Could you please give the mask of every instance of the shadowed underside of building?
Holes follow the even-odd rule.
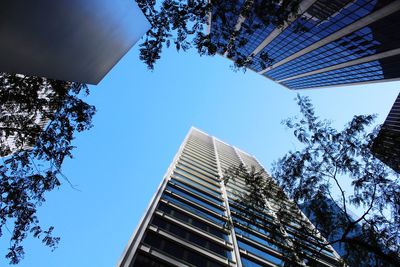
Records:
[[[223,24],[218,18],[212,19],[210,29],[212,41],[220,45],[232,41],[239,40],[234,47],[239,54],[251,59],[251,63],[246,67],[290,89],[304,89],[400,80],[400,35],[396,33],[400,26],[400,0],[304,0],[300,2],[299,17],[279,29],[271,25],[265,26],[257,15],[252,12],[246,16],[227,16],[231,21]],[[246,0],[235,0],[239,12]],[[240,31],[238,37],[232,35],[226,39],[235,29]],[[230,54],[221,48],[218,52],[226,56]],[[270,62],[266,62],[263,55],[267,55]],[[263,0],[255,0],[255,5]],[[299,28],[306,29],[298,32]],[[237,60],[234,55],[232,60]]]

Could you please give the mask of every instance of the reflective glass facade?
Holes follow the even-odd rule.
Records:
[[[389,166],[398,173],[400,173],[400,93],[395,101],[395,102],[378,135],[374,142],[372,151],[380,160]]]
[[[284,230],[277,225],[275,213],[277,208],[275,199],[268,200],[268,209],[263,212],[245,209],[238,201],[238,195],[247,191],[245,182],[240,178],[226,184],[221,180],[225,169],[242,164],[260,169],[262,168],[255,158],[242,151],[196,129],[192,128],[180,148],[147,211],[126,249],[118,266],[129,267],[168,266],[202,266],[206,267],[233,266],[243,267],[264,266],[282,266],[291,262],[293,253],[291,246],[294,242],[301,247],[304,265],[333,266],[340,266],[338,255],[330,246],[318,247],[316,240],[322,241],[321,237],[304,238],[304,233],[298,228],[298,222],[303,222],[313,229],[314,227],[292,202],[284,203],[293,215]],[[266,173],[264,179],[272,179]]]
[[[244,45],[236,47],[239,53],[252,59],[249,68],[291,89],[302,89],[385,81],[391,81],[400,79],[400,36],[396,31],[400,26],[400,1],[396,0],[304,0],[300,3],[301,11],[299,18],[293,21],[286,27],[279,29],[264,25],[256,30],[249,31],[250,26],[261,19],[250,13],[241,25],[240,35],[249,41]],[[211,24],[211,36],[218,35],[219,27],[215,27]],[[306,30],[298,31],[299,25]],[[268,55],[269,59],[266,63],[265,55]]]

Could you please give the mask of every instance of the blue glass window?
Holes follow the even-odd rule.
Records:
[[[244,249],[256,255],[273,263],[278,264],[282,264],[283,262],[283,260],[277,257],[272,255],[269,253],[246,243],[238,240],[238,244],[240,248]]]
[[[222,220],[222,219],[204,211],[200,209],[199,208],[188,204],[171,196],[163,194],[162,198],[167,200],[193,213],[206,219],[209,219],[213,221],[213,222],[222,226],[225,224],[225,220]]]
[[[282,251],[282,248],[280,247],[276,244],[270,241],[265,238],[261,238],[261,237],[257,235],[238,227],[235,227],[235,233],[237,233],[252,240],[261,244],[269,247],[277,251]]]
[[[185,192],[182,190],[168,185],[166,188],[167,189],[191,202],[193,202],[199,205],[204,207],[206,209],[211,210],[215,212],[223,215],[224,213],[224,212],[221,208],[217,208],[217,207],[206,202],[194,196],[189,193]]]
[[[223,205],[223,201],[221,199],[217,198],[216,197],[205,193],[200,190],[195,188],[195,187],[188,185],[173,178],[170,181],[170,183],[179,185],[180,186],[194,193],[195,194],[205,198],[220,205]]]
[[[195,244],[201,247],[226,258],[231,259],[231,255],[230,251],[218,244],[213,242],[206,238],[179,226],[173,223],[159,217],[154,217],[151,223],[156,226],[161,228],[166,231],[185,240]]]
[[[199,189],[208,193],[218,198],[219,196],[220,198],[221,194],[197,182],[200,180],[198,180],[190,179],[180,174],[175,172],[172,177],[176,178],[176,180],[183,181],[187,184],[191,185],[193,187],[199,188]]]
[[[369,14],[374,10],[377,1],[356,0],[328,18],[322,21],[318,17],[308,14],[307,11],[303,17],[294,22],[288,27],[270,43],[255,57],[251,68],[257,71],[261,71],[262,69],[260,62],[262,61],[260,57],[261,53],[267,53],[270,58],[276,63],[289,56],[305,48],[335,32],[345,27],[359,19]],[[296,31],[297,25],[300,24],[308,30],[300,32]]]
[[[255,261],[249,260],[251,259],[246,258],[242,255],[241,254],[241,258],[242,266],[245,267],[264,267],[264,266],[254,262]]]
[[[188,172],[178,167],[176,167],[176,170],[192,179],[194,179],[196,181],[200,180],[206,183],[207,183],[208,186],[218,191],[220,190],[220,186],[219,185],[218,186],[216,181],[211,181],[213,180],[203,177],[202,177],[199,175],[195,175]]]
[[[396,48],[399,46],[400,39],[400,35],[392,34],[395,29],[400,27],[400,11],[375,22],[366,27],[325,45],[306,54],[268,71],[266,75],[273,79],[280,80],[300,74],[346,62]]]
[[[169,255],[177,259],[185,261],[196,266],[203,267],[221,267],[226,266],[218,263],[217,263],[209,259],[197,252],[193,251],[182,245],[178,243],[171,241],[164,237],[152,232],[147,232],[143,241],[144,243]]]
[[[281,83],[290,88],[296,89],[300,89],[312,87],[319,87],[329,85],[342,84],[351,83],[384,79],[383,70],[381,66],[379,61],[374,61],[365,63],[339,69],[317,74],[312,75],[300,78],[289,80]]]
[[[210,234],[228,241],[228,236],[224,231],[202,221],[197,218],[190,216],[189,215],[170,206],[162,202],[161,201],[158,207],[158,210],[162,211],[167,214],[175,218],[176,219],[191,225],[204,231]]]

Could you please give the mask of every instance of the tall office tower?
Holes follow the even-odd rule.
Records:
[[[231,42],[235,42],[235,51],[244,58],[252,58],[252,62],[248,67],[258,73],[290,89],[303,89],[400,80],[400,35],[396,33],[400,26],[400,0],[301,0],[298,18],[291,21],[279,29],[271,25],[266,27],[259,15],[262,11],[261,0],[247,0],[252,3],[252,8],[246,17],[239,14],[246,0],[236,0],[236,9],[226,16],[228,22],[215,18],[211,23],[210,29],[212,41],[222,46]],[[220,49],[219,54],[229,55],[228,51]],[[233,55],[232,60],[238,60],[237,55]],[[265,62],[266,55],[271,62]],[[233,34],[235,30],[239,30],[239,34]]]
[[[243,208],[238,199],[238,193],[246,193],[246,184],[240,177],[225,184],[221,179],[225,170],[232,166],[255,166],[256,170],[262,168],[255,158],[244,152],[192,127],[180,148],[150,204],[136,231],[130,241],[118,265],[122,267],[138,267],[193,266],[216,267],[222,266],[231,267],[286,266],[294,258],[305,265],[320,266],[339,266],[339,255],[329,246],[319,248],[317,241],[324,240],[316,232],[307,238],[304,233],[298,226],[300,221],[307,224],[308,228],[316,229],[292,202],[284,201],[290,212],[291,219],[285,223],[285,227],[280,227],[276,219],[277,199],[269,198],[266,204],[268,208],[262,216],[259,212]],[[264,179],[272,179],[265,172]],[[292,250],[295,243],[298,250]]]
[[[395,101],[395,102],[378,135],[374,142],[372,150],[376,157],[386,164],[398,173],[400,173],[400,93]]]

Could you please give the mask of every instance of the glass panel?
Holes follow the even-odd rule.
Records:
[[[192,251],[182,245],[169,240],[163,237],[152,232],[147,232],[143,242],[146,244],[151,246],[177,259],[182,260],[189,263],[195,266],[204,267],[220,267],[224,266],[209,259],[203,256],[197,252]]]
[[[255,261],[251,261],[250,259],[243,257],[243,255],[241,255],[242,266],[245,267],[264,267],[264,266],[254,262]]]
[[[228,241],[228,237],[223,231],[204,222],[188,215],[171,207],[166,204],[161,202],[158,207],[158,209],[164,212],[181,221],[189,224],[200,229],[209,233],[217,237],[221,238]]]
[[[187,183],[195,187],[201,188],[200,189],[218,197],[222,196],[221,195],[221,194],[199,183],[206,183],[199,179],[195,180],[194,178],[192,179],[189,178],[182,175],[178,173],[174,172],[173,175],[173,177],[177,179],[182,180]]]
[[[262,238],[248,231],[246,231],[243,229],[236,227],[235,228],[235,232],[239,234],[263,245],[265,245],[277,251],[282,251],[283,249],[276,244],[271,242],[264,238]]]
[[[174,266],[160,261],[155,259],[149,255],[143,253],[139,253],[136,257],[132,267],[174,267]]]
[[[164,194],[162,197],[162,198],[167,200],[181,207],[190,211],[199,216],[206,218],[206,219],[210,219],[214,222],[222,226],[225,224],[225,221],[221,219],[217,218],[210,214],[206,212],[201,210],[198,208],[191,205],[185,203],[173,197]]]
[[[185,175],[195,180],[199,180],[199,179],[207,183],[207,185],[216,190],[220,190],[220,186],[219,188],[218,182],[208,178],[201,175],[196,175],[188,172],[182,169],[177,167],[176,170]]]
[[[222,215],[224,214],[224,210],[222,210],[197,198],[187,193],[182,190],[180,190],[171,186],[167,185],[166,189],[167,189],[190,201],[200,205],[204,207],[206,209],[211,210]]]
[[[185,240],[193,243],[197,245],[214,253],[218,254],[223,257],[231,259],[231,253],[225,248],[201,236],[165,220],[159,217],[154,217],[151,223]]]
[[[282,264],[283,262],[283,260],[272,255],[266,252],[252,246],[248,244],[238,240],[238,244],[240,248],[244,249],[256,255],[273,263],[278,264]]]
[[[170,181],[170,183],[179,185],[180,186],[192,192],[197,195],[199,195],[213,202],[215,202],[221,205],[223,204],[222,200],[209,195],[191,186],[177,180],[172,178]]]

